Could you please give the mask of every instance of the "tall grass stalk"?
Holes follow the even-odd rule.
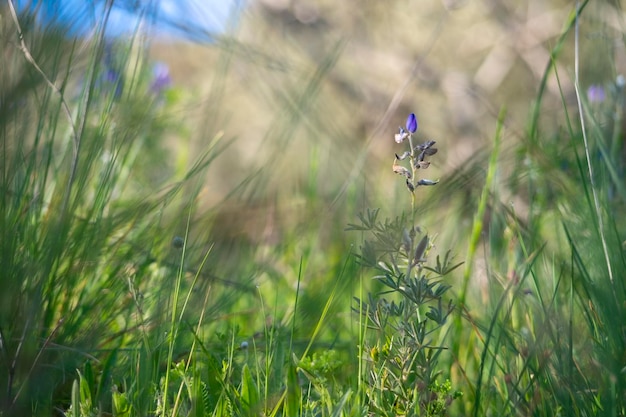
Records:
[[[574,53],[574,87],[577,98],[579,116],[582,138],[583,140],[591,191],[598,224],[598,230],[604,253],[607,270],[611,283],[613,283],[613,273],[610,260],[605,235],[603,217],[600,207],[598,192],[594,175],[587,135],[587,130],[585,120],[585,113],[583,110],[579,70],[580,65],[579,48],[579,26],[580,12],[582,8],[579,0],[576,1],[576,15],[574,29],[575,36]]]
[[[615,210],[624,198],[623,193],[606,191],[621,189],[610,184],[620,171],[623,160],[610,157],[610,152],[599,151],[608,143],[603,129],[594,128],[590,136],[584,119],[596,122],[581,93],[580,80],[575,76],[578,100],[579,124],[570,120],[565,98],[563,102],[566,116],[567,136],[573,139],[556,149],[549,143],[552,139],[540,135],[541,103],[549,75],[555,75],[561,86],[555,64],[568,34],[578,27],[580,14],[588,2],[578,5],[553,51],[552,59],[543,78],[531,117],[527,141],[520,149],[529,167],[513,170],[518,178],[528,178],[530,206],[527,219],[519,219],[513,210],[503,210],[495,197],[491,205],[492,230],[501,216],[506,225],[504,241],[508,254],[517,260],[512,269],[501,271],[492,245],[486,253],[487,290],[484,299],[488,302],[472,320],[481,346],[475,369],[467,361],[463,377],[476,388],[469,393],[472,415],[484,415],[490,412],[507,415],[624,415],[624,361],[617,352],[624,352],[623,316],[624,282],[615,278],[624,270],[623,232]],[[563,186],[547,198],[545,185],[551,186],[551,181]],[[553,244],[556,239],[562,239],[563,245]],[[567,176],[560,172],[565,166]],[[592,174],[597,181],[589,181]],[[464,333],[455,332],[456,338]]]
[[[172,296],[171,307],[172,314],[169,333],[169,342],[167,362],[169,364],[173,363],[173,356],[176,342],[180,329],[183,324],[183,319],[193,292],[196,290],[196,285],[211,252],[212,246],[206,251],[189,287],[183,303],[178,313],[178,301],[183,280],[185,276],[186,244],[183,245],[180,262],[180,267],[178,271],[175,289]],[[211,285],[208,285],[196,327],[193,340],[188,357],[185,363],[184,373],[187,374],[190,368],[197,341],[196,335],[202,325],[209,295],[211,292]],[[180,406],[182,391],[186,381],[181,381],[174,403],[171,413],[175,417]],[[163,398],[168,399],[168,392],[170,373],[168,369],[165,376],[164,391]],[[189,237],[189,228],[192,215],[191,210],[188,215],[185,237],[185,243]],[[164,401],[163,413],[167,415],[167,401]]]
[[[133,54],[124,54],[117,68],[118,82],[107,84],[104,62],[110,54],[102,30],[90,41],[72,40],[56,29],[37,29],[29,16],[17,15],[12,3],[8,3],[14,25],[3,19],[2,40],[4,45],[18,44],[8,51],[1,85],[0,150],[1,165],[0,184],[0,263],[3,274],[0,293],[1,411],[4,415],[25,415],[27,409],[40,416],[69,407],[74,400],[72,414],[94,409],[123,408],[123,404],[149,412],[145,394],[154,381],[154,360],[159,361],[160,340],[146,330],[160,322],[158,286],[167,284],[168,269],[161,263],[170,247],[173,226],[163,222],[170,205],[182,188],[146,183],[138,167],[145,166],[167,127],[160,121],[162,108],[147,87],[149,81],[142,58],[132,64]],[[116,389],[130,390],[112,395],[114,370],[123,364],[134,364],[137,372]],[[214,148],[186,177],[185,182],[201,176],[218,150]],[[77,369],[81,369],[75,391],[69,386]],[[138,393],[136,397],[127,396],[128,392]],[[132,73],[133,81],[123,78]],[[78,77],[74,67],[82,70]]]

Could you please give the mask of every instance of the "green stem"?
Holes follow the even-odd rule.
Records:
[[[411,182],[414,186],[414,180],[416,177],[416,170],[414,162],[415,154],[414,148],[412,140],[412,134],[409,134],[410,158],[410,163],[412,175]],[[411,230],[415,230],[415,190],[413,185],[411,192]],[[407,254],[408,262],[407,272],[406,276],[409,280],[411,276],[413,263],[410,255],[413,251],[414,241],[413,236],[410,241],[411,242],[410,247]]]

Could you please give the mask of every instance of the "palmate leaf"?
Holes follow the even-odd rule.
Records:
[[[443,261],[441,261],[440,257],[441,256],[437,255],[436,262],[436,266],[432,267],[424,266],[424,269],[428,270],[437,274],[441,276],[445,276],[446,275],[455,269],[464,264],[464,262],[460,262],[456,264],[452,265],[451,251],[447,251]]]
[[[376,249],[372,243],[372,242],[366,240],[361,248],[361,254],[357,254],[356,256],[358,260],[363,266],[373,268],[377,267],[377,253]]]
[[[398,291],[398,286],[397,282],[391,274],[385,273],[387,274],[374,276],[373,278],[377,280],[394,291]],[[401,274],[400,273],[399,280],[397,281],[402,282],[405,275]]]
[[[426,314],[427,318],[435,322],[436,324],[441,325],[445,324],[447,318],[454,309],[454,306],[451,299],[449,302],[448,307],[445,311],[442,305],[441,299],[439,299],[438,306],[429,306],[429,310]]]
[[[358,216],[362,224],[360,225],[352,224],[348,224],[345,230],[348,231],[367,231],[374,230],[376,226],[377,218],[380,209],[369,209],[368,207],[366,213],[360,212]]]

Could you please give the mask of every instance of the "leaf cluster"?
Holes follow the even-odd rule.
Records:
[[[370,336],[365,338],[367,395],[371,407],[378,415],[445,415],[445,407],[437,407],[433,404],[448,404],[448,393],[437,393],[430,389],[442,373],[437,366],[439,357],[446,349],[442,341],[448,318],[455,308],[453,301],[447,298],[447,292],[452,287],[441,278],[462,264],[453,264],[449,253],[442,259],[438,256],[436,267],[426,267],[429,252],[433,247],[433,240],[419,228],[406,226],[410,221],[403,215],[391,220],[378,221],[379,209],[369,210],[359,214],[360,224],[351,224],[347,229],[365,232],[370,237],[365,239],[357,258],[361,265],[376,272],[372,278],[380,287],[379,291],[368,293],[366,300],[355,297],[353,311],[360,315]]]

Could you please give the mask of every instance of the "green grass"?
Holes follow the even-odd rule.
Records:
[[[174,88],[158,93],[150,90],[151,64],[141,39],[110,44],[100,34],[89,41],[70,40],[59,28],[38,29],[27,16],[19,16],[19,29],[3,5],[0,39],[6,52],[0,88],[0,416],[47,415],[88,416],[370,416],[518,415],[523,416],[625,416],[626,412],[626,287],[624,155],[622,124],[625,86],[607,82],[604,103],[589,102],[578,85],[577,106],[570,103],[561,84],[563,119],[542,117],[547,79],[563,80],[556,65],[570,46],[578,59],[575,12],[567,21],[540,83],[526,131],[512,144],[505,111],[493,123],[493,146],[483,149],[431,188],[416,185],[433,170],[417,169],[417,137],[429,122],[420,119],[420,131],[380,158],[390,163],[397,153],[394,169],[378,172],[365,164],[366,154],[326,113],[328,80],[346,45],[338,41],[312,71],[293,68],[292,78],[274,90],[262,85],[256,86],[278,108],[257,149],[223,131],[228,96],[226,78],[243,45],[223,41],[202,124],[185,117],[194,105],[186,91]],[[230,186],[220,199],[205,196],[215,177]],[[394,175],[399,185],[390,192],[379,178]],[[254,165],[242,154],[251,149],[261,163]],[[511,196],[520,197],[526,207],[510,204]],[[268,75],[260,55],[257,74]],[[584,16],[589,6],[584,1],[577,10]]]

